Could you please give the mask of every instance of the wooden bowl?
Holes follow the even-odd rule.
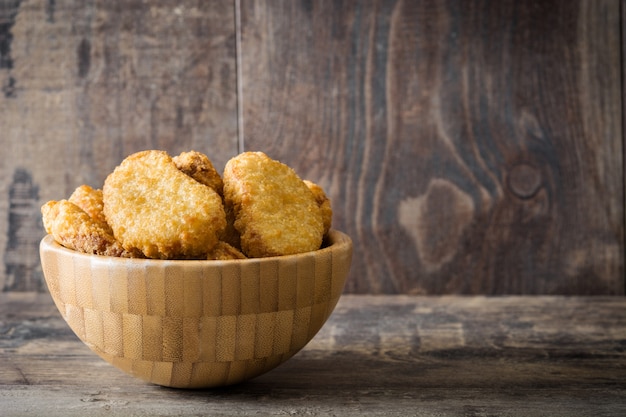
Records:
[[[57,307],[65,320],[80,339],[102,358],[129,374],[155,384],[183,388],[213,387],[234,384],[257,376],[274,368],[292,356],[307,344],[319,330],[332,312],[341,295],[350,266],[352,254],[352,242],[348,236],[332,229],[323,248],[317,251],[288,256],[228,261],[126,259],[85,254],[62,247],[49,235],[43,238],[40,245],[41,262],[47,285]]]

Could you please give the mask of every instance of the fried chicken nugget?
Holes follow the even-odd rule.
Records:
[[[222,178],[213,165],[209,158],[205,154],[195,151],[183,152],[179,155],[172,158],[179,170],[192,177],[197,181],[214,189],[219,195],[223,197],[223,182]],[[238,250],[240,249],[240,238],[239,233],[234,227],[234,213],[225,205],[226,223],[226,227],[222,239],[226,243]]]
[[[208,156],[200,152],[193,151],[183,152],[179,155],[172,158],[179,170],[192,177],[197,181],[214,189],[219,195],[223,197],[223,182],[222,178],[213,165]],[[223,236],[222,240],[238,250],[240,247],[240,238],[239,233],[234,227],[234,215],[228,207],[225,207],[225,211],[227,224]]]
[[[113,235],[113,231],[107,223],[103,210],[103,199],[102,190],[93,188],[87,185],[81,185],[75,189],[68,199],[71,202],[78,206],[92,218],[100,223],[107,228],[109,233]]]
[[[248,257],[261,257],[285,255],[317,250],[322,244],[324,228],[321,212],[313,194],[291,167],[272,159],[262,152],[245,152],[227,161],[223,175],[225,204],[231,206],[235,215],[235,227],[240,233],[242,250]]]
[[[70,249],[86,253],[106,256],[127,257],[142,257],[138,251],[126,251],[109,231],[107,226],[93,218],[77,205],[67,200],[49,201],[41,207],[43,221],[46,232],[52,235],[58,243]]]
[[[221,177],[208,157],[203,153],[195,151],[191,151],[187,152],[183,152],[179,155],[172,158],[177,168],[197,181],[212,188],[221,196],[223,195],[223,182]]]
[[[129,156],[106,178],[103,188],[104,211],[107,221],[112,228],[115,236],[126,249],[138,248],[146,257],[160,259],[180,259],[203,258],[216,246],[226,225],[225,215],[221,197],[211,188],[198,182],[178,169],[170,156],[164,151],[150,150],[136,153]]]
[[[224,260],[245,259],[247,258],[243,253],[228,243],[220,240],[212,250],[207,256],[207,260]]]
[[[324,236],[328,233],[332,225],[332,217],[333,213],[330,200],[327,196],[322,187],[309,180],[304,180],[304,182],[307,186],[312,192],[319,207],[321,212],[324,226]]]

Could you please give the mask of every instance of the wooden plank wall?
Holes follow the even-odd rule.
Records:
[[[356,248],[347,293],[471,294],[624,294],[624,196],[622,74],[622,2],[618,0],[479,1],[387,0],[361,2],[224,0],[217,2],[159,0],[152,2],[116,0],[0,0],[0,260],[0,287],[6,291],[43,290],[36,247],[43,232],[38,209],[45,200],[63,198],[83,182],[97,187],[124,156],[139,149],[160,148],[174,154],[193,148],[208,153],[218,168],[241,150],[260,150],[294,167],[301,176],[322,184],[334,202],[334,226],[352,235]]]
[[[105,177],[128,154],[145,149],[164,149],[173,154],[192,149],[210,154],[215,164],[221,166],[238,151],[235,10],[231,1],[205,3],[187,0],[146,2],[139,0],[62,0],[52,1],[0,0],[0,86],[0,136],[2,159],[0,170],[0,248],[4,266],[0,271],[0,287],[6,290],[36,289],[41,279],[37,250],[43,230],[38,207],[47,200],[65,198],[81,183],[101,188]]]

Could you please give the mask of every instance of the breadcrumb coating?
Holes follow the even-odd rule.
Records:
[[[227,162],[222,178],[206,155],[196,151],[183,152],[174,158],[161,150],[148,150],[129,155],[106,179],[101,190],[85,185],[78,186],[67,200],[50,201],[40,207],[45,229],[63,246],[81,252],[106,256],[163,259],[191,259],[230,260],[295,254],[319,249],[332,224],[331,202],[322,188],[310,180],[303,181],[292,168],[259,152],[243,152]]]
[[[321,212],[312,192],[293,169],[282,163],[272,159],[262,152],[245,152],[228,161],[223,174],[225,203],[232,208],[235,215],[234,225],[240,234],[242,251],[249,257],[278,256],[306,252],[319,249],[322,243],[324,232],[324,226]]]
[[[321,212],[324,226],[324,236],[328,233],[332,225],[332,219],[333,213],[330,200],[327,196],[322,187],[308,180],[303,181],[312,192],[319,207]]]
[[[70,249],[85,253],[107,256],[126,257],[132,258],[141,256],[140,252],[133,250],[125,250],[122,246],[109,231],[107,225],[96,220],[75,204],[66,200],[50,201],[43,205],[41,209],[44,226],[47,233],[51,234],[58,243]]]
[[[183,152],[177,156],[173,157],[173,161],[179,170],[188,175],[200,183],[210,187],[214,190],[221,196],[223,195],[223,182],[221,177],[206,154],[195,151],[190,151],[188,152]]]
[[[219,241],[216,245],[212,250],[207,256],[207,260],[224,260],[245,259],[247,258],[243,253],[231,245],[223,241]]]
[[[138,248],[146,257],[160,259],[181,259],[204,258],[216,245],[226,226],[225,214],[221,198],[217,192],[180,171],[169,155],[165,151],[150,150],[136,153],[129,156],[106,178],[103,189],[104,214],[116,237],[126,249]]]
[[[108,224],[107,224],[103,209],[104,204],[102,190],[98,189],[94,189],[88,185],[81,185],[75,189],[67,200],[75,204],[88,214],[92,218],[108,228],[109,233],[113,234],[113,232]]]

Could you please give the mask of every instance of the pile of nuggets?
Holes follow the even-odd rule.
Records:
[[[300,178],[293,169],[261,152],[244,152],[228,161],[221,177],[206,155],[196,151],[184,152],[174,158],[161,150],[148,150],[129,155],[106,179],[101,190],[85,185],[79,186],[67,200],[49,201],[41,207],[45,230],[61,245],[80,252],[108,256],[132,258],[225,260],[290,255],[319,249],[331,226],[332,212],[330,202],[323,189],[314,183]]]

